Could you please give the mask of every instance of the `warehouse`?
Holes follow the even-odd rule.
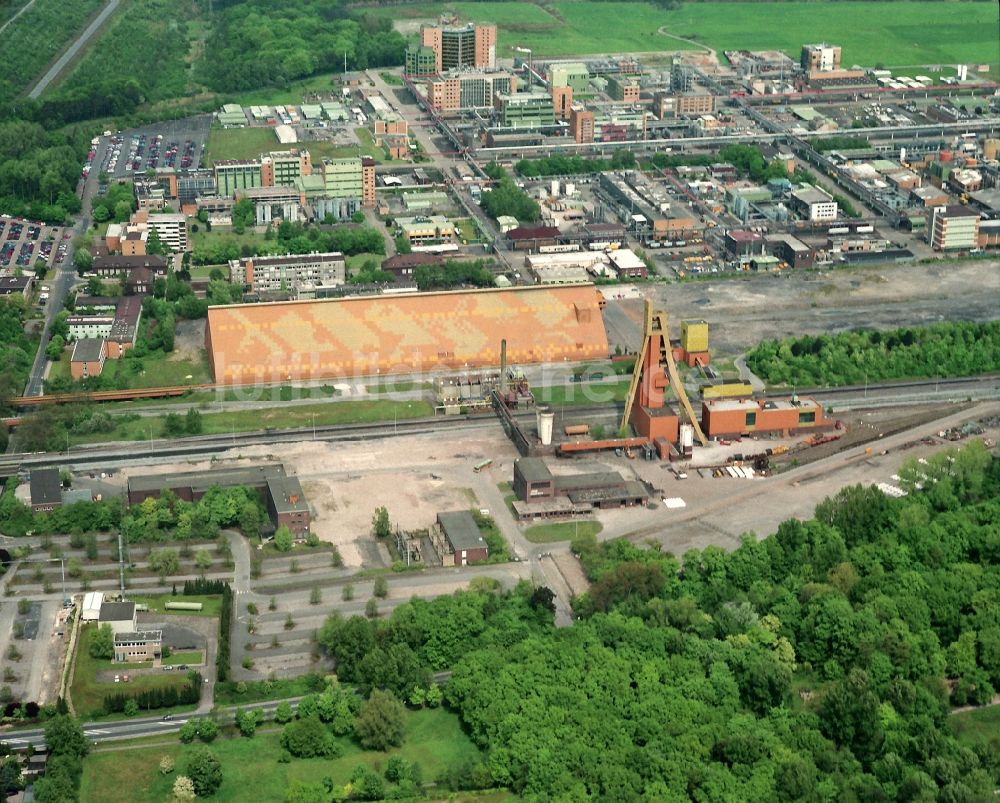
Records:
[[[827,417],[821,404],[813,399],[793,397],[789,400],[718,399],[704,401],[702,408],[702,427],[708,437],[713,438],[739,436],[752,433],[775,432],[792,435],[802,430],[821,430],[833,427],[836,421]]]
[[[406,296],[386,296],[209,307],[205,342],[215,381],[227,384],[251,384],[259,382],[463,369],[499,365],[501,340],[506,339],[509,362],[523,364],[604,359],[608,357],[608,342],[592,284],[411,294]]]

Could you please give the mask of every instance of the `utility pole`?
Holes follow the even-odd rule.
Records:
[[[120,580],[120,590],[123,596],[125,591],[124,568],[124,555],[122,533],[119,527],[118,534],[119,566]]]

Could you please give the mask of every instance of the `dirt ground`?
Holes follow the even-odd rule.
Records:
[[[174,350],[169,359],[175,361],[189,360],[196,362],[201,359],[205,346],[205,333],[206,319],[192,320],[178,320],[175,332]]]

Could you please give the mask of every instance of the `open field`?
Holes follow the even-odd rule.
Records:
[[[966,747],[973,748],[979,745],[988,745],[992,744],[994,748],[1000,748],[1000,706],[995,706],[968,711],[949,717],[948,724],[952,731]]]
[[[524,534],[525,538],[532,543],[550,543],[570,540],[578,535],[598,535],[603,528],[601,522],[591,521],[573,521],[571,522],[561,522],[535,525],[528,528]]]
[[[171,615],[197,616],[216,617],[221,613],[222,595],[159,595],[157,596],[135,596],[130,598],[137,603],[146,605],[149,611]],[[165,608],[165,603],[170,602],[200,602],[203,606],[200,611],[178,610],[171,611]]]
[[[997,62],[998,21],[996,4],[985,2],[894,2],[888,15],[883,3],[845,2],[827,5],[794,1],[783,3],[694,3],[669,12],[644,3],[554,2],[549,13],[538,6],[511,2],[426,4],[371,10],[395,19],[402,32],[415,34],[418,20],[432,20],[445,10],[453,10],[463,19],[497,22],[498,26],[498,57],[510,58],[512,45],[532,48],[536,57],[692,49],[691,45],[658,33],[662,26],[664,33],[694,40],[720,52],[726,49],[780,49],[797,59],[803,42],[830,40],[842,46],[844,64],[891,65]]]
[[[294,779],[316,784],[328,775],[339,787],[347,783],[354,767],[363,763],[381,772],[389,756],[397,754],[420,764],[425,780],[432,780],[447,766],[478,756],[478,750],[461,730],[457,715],[442,709],[425,709],[408,713],[406,738],[402,747],[387,753],[364,751],[347,738],[337,740],[343,747],[343,755],[336,759],[294,759],[285,765],[276,761],[281,751],[278,732],[261,733],[252,739],[240,738],[217,740],[207,747],[222,763],[223,783],[212,799],[222,802],[247,800],[247,790],[252,788],[254,801],[284,801],[286,788]],[[81,800],[130,803],[159,802],[169,798],[175,776],[183,773],[190,755],[206,746],[199,744],[183,745],[178,742],[173,745],[92,754],[85,761],[80,793]],[[176,773],[163,776],[157,767],[163,754],[176,758]]]
[[[283,146],[278,141],[272,127],[223,128],[215,127],[210,132],[203,159],[204,165],[209,166],[220,159],[250,159],[273,150],[282,150],[292,147],[308,149],[315,165],[325,158],[341,158],[362,155],[367,155],[378,161],[384,161],[384,153],[381,148],[375,146],[370,134],[365,128],[359,128],[354,131],[360,142],[355,145],[339,145],[323,140],[313,140],[303,141],[293,146]],[[301,95],[294,100],[301,103]]]

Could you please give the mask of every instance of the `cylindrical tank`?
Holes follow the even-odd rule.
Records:
[[[574,183],[565,183],[565,193],[567,196],[571,196],[575,194],[576,188]]]
[[[990,161],[1000,159],[1000,139],[986,139],[983,146],[985,159]]]
[[[553,197],[558,197],[560,187],[560,183],[558,179],[552,179],[550,183],[550,195]]]
[[[906,161],[906,148],[901,146],[900,151],[899,159],[902,163]]]
[[[554,419],[554,413],[547,407],[542,406],[537,409],[536,417],[536,421],[539,438],[543,446],[551,445]]]
[[[576,436],[589,434],[589,424],[578,424],[576,425],[568,425],[564,427],[564,432],[566,436]]]
[[[939,158],[940,162],[945,163],[951,163],[953,156],[953,152],[949,149],[942,149],[939,154]]]
[[[694,433],[694,429],[692,425],[688,424],[682,424],[680,428],[680,448],[683,453],[689,452],[693,449]]]
[[[547,196],[548,191],[546,187],[538,187],[537,193],[539,200],[544,200]]]

